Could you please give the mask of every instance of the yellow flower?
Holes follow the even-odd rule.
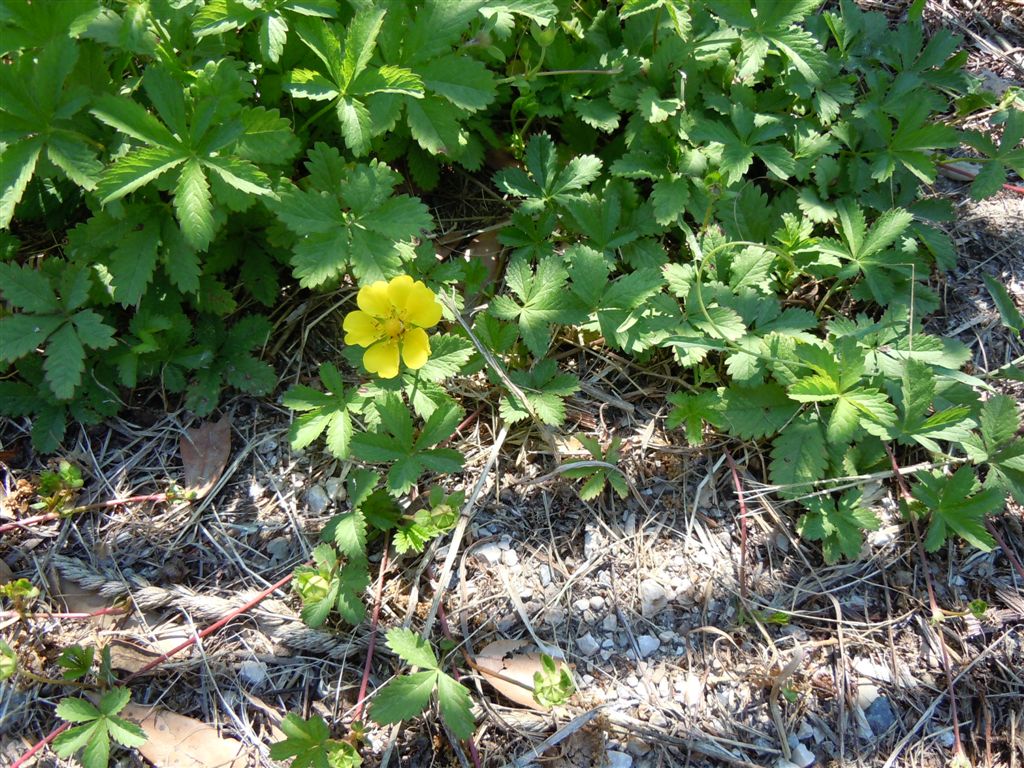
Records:
[[[348,314],[344,319],[345,343],[366,347],[363,357],[364,368],[382,378],[395,378],[399,372],[399,357],[409,369],[417,370],[425,364],[430,354],[430,342],[425,330],[439,323],[442,311],[434,293],[421,281],[414,281],[409,275],[394,277],[390,282],[378,281],[360,289],[357,296],[359,309]]]

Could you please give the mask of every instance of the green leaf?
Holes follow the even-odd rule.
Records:
[[[809,511],[801,519],[798,526],[800,534],[805,538],[822,542],[826,562],[833,564],[842,556],[852,560],[857,558],[863,545],[863,531],[876,530],[881,523],[876,515],[862,504],[861,492],[855,488],[845,492],[837,502],[827,495],[808,498],[803,502]]]
[[[370,707],[370,717],[376,722],[382,725],[397,723],[413,718],[423,712],[430,705],[430,698],[441,673],[433,669],[409,675],[395,677],[377,692]]]
[[[65,323],[48,338],[44,366],[47,382],[57,399],[69,400],[80,383],[85,367],[85,350],[71,323]]]
[[[101,697],[98,708],[103,714],[108,716],[117,714],[127,705],[130,700],[131,694],[127,688],[121,687],[117,687],[108,691]]]
[[[554,257],[540,259],[534,274],[525,258],[515,258],[506,270],[506,283],[520,301],[519,305],[508,296],[496,296],[491,305],[491,314],[502,320],[517,320],[524,341],[535,357],[543,357],[550,343],[550,328],[553,323],[570,322],[575,318],[575,314],[565,309],[564,286],[568,275]]]
[[[828,456],[824,432],[820,423],[812,417],[804,415],[796,418],[782,430],[773,442],[771,469],[772,483],[784,487],[779,490],[784,495],[802,495],[810,489],[810,484],[822,478],[828,465]]]
[[[65,648],[58,660],[58,665],[64,669],[63,678],[69,680],[77,680],[87,675],[91,668],[94,656],[94,651],[92,647],[85,648],[78,645],[73,645]],[[66,720],[72,721],[69,717],[61,716]]]
[[[438,669],[438,662],[433,650],[428,642],[414,632],[408,629],[397,627],[389,630],[386,635],[389,648],[404,661],[411,666],[434,670]]]
[[[284,760],[290,757],[295,758],[292,764],[295,768],[304,768],[308,766],[328,766],[325,756],[321,759],[324,748],[330,736],[330,732],[324,720],[316,714],[308,720],[304,720],[294,713],[287,713],[280,723],[280,728],[286,738],[271,745],[270,758],[274,760]]]
[[[1018,411],[1018,404],[1011,396],[999,394],[991,397],[982,404],[980,420],[979,424],[983,438],[987,447],[993,451],[1004,446],[1012,441],[1018,432],[1020,425],[1020,417]]]
[[[467,688],[448,675],[440,673],[437,678],[437,693],[439,706],[442,717],[455,736],[460,739],[469,739],[475,731],[475,722],[472,711],[472,702]]]
[[[58,704],[56,708],[56,715],[62,719],[72,723],[82,723],[91,721],[102,717],[102,713],[90,702],[84,699],[78,698],[64,698]]]
[[[125,232],[111,251],[107,262],[114,298],[124,306],[137,306],[153,278],[161,242],[161,234],[159,222],[152,220],[147,220],[140,226]]]
[[[1024,316],[1018,308],[1004,285],[986,272],[982,274],[983,280],[1005,326],[1020,333],[1024,333]]]
[[[56,737],[52,743],[54,751],[58,756],[66,759],[79,750],[98,740],[106,743],[109,750],[109,740],[104,724],[100,721],[93,720],[89,724],[70,728]],[[106,768],[106,761],[101,766]]]
[[[484,63],[466,56],[450,55],[436,58],[417,68],[417,72],[422,78],[424,85],[456,106],[470,112],[475,112],[485,108],[494,100],[496,93],[494,77]]]
[[[124,134],[144,143],[164,148],[177,147],[180,143],[162,123],[137,103],[128,99],[105,94],[98,97],[94,102],[94,107],[90,110],[93,115],[106,124]]]
[[[179,149],[158,146],[135,149],[104,171],[96,187],[96,191],[104,205],[119,199],[158,178],[168,171],[186,162],[186,158]],[[188,162],[195,164],[194,158]]]
[[[35,169],[38,158],[43,146],[43,141],[36,137],[6,145],[0,155],[0,229],[8,228],[13,217],[16,205],[21,199]]]
[[[722,392],[722,417],[729,432],[743,439],[761,439],[778,432],[796,413],[798,406],[788,398],[785,390],[773,382],[751,387],[729,386]]]
[[[495,176],[495,182],[503,191],[514,196],[527,198],[523,208],[534,214],[552,202],[560,203],[572,200],[574,192],[581,192],[599,176],[603,161],[594,156],[586,155],[573,158],[567,165],[559,170],[554,143],[547,134],[536,134],[528,143],[525,155],[526,173],[516,168],[500,172]]]
[[[64,319],[57,315],[35,315],[18,314],[0,317],[0,359],[12,361],[31,353],[44,343],[56,329],[62,326]]]
[[[463,337],[450,334],[437,334],[430,337],[431,352],[426,364],[416,372],[417,377],[422,380],[433,382],[441,382],[457,374],[472,356],[474,348],[471,342]]]
[[[174,206],[183,232],[190,245],[201,251],[205,249],[213,239],[214,227],[210,189],[201,163],[194,158],[190,158],[183,167],[174,196]]]
[[[13,263],[0,263],[0,291],[6,300],[14,306],[31,313],[45,314],[59,311],[59,304],[47,278],[39,271],[26,264],[19,266]]]
[[[993,488],[980,490],[972,466],[962,466],[949,477],[938,471],[915,475],[917,481],[912,488],[912,496],[924,507],[919,511],[930,515],[931,520],[924,543],[927,551],[935,551],[943,545],[950,534],[956,534],[983,551],[990,551],[995,548],[995,541],[984,526],[986,516],[1002,508],[1006,501],[1000,490]]]
[[[698,446],[704,444],[703,427],[705,421],[713,424],[718,423],[721,418],[718,411],[719,398],[716,392],[710,391],[706,391],[696,394],[692,394],[684,392],[677,392],[670,395],[667,401],[673,406],[666,419],[666,426],[671,429],[684,425],[687,441],[692,446]]]
[[[351,560],[365,560],[367,551],[367,535],[366,520],[364,515],[359,509],[354,509],[346,514],[339,515],[336,523],[333,527],[333,539],[339,550]]]
[[[146,743],[148,738],[144,730],[136,724],[119,717],[111,716],[106,719],[107,728],[110,736],[116,741],[122,745],[128,747],[139,747]]]

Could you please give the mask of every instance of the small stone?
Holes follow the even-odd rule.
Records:
[[[496,542],[487,542],[473,549],[473,554],[478,557],[482,558],[492,565],[498,564],[501,560],[502,554],[502,550]]]
[[[640,679],[635,675],[631,674],[626,677],[624,682],[628,686],[632,688],[637,688],[640,684]]]
[[[271,564],[277,564],[283,562],[288,559],[291,553],[291,544],[289,538],[280,536],[272,539],[267,543],[265,548],[271,559]]]
[[[519,558],[517,553],[515,550],[509,549],[502,552],[501,559],[506,566],[513,567],[519,564]]]
[[[641,658],[645,658],[649,656],[659,649],[661,643],[657,637],[650,635],[642,635],[637,638],[637,644]]]
[[[588,598],[581,598],[572,603],[575,609],[581,612],[587,610],[590,606],[590,602]]]
[[[633,758],[629,754],[614,750],[609,750],[606,754],[606,765],[610,768],[630,768],[633,764]]]
[[[799,768],[807,768],[815,763],[816,758],[814,754],[801,743],[797,743],[796,747],[792,749],[790,760]]]
[[[595,611],[599,611],[603,609],[605,604],[605,599],[601,596],[597,595],[590,598],[589,603],[590,607]]]
[[[267,666],[261,662],[254,660],[246,660],[239,667],[239,675],[243,681],[254,687],[260,686],[267,678]]]
[[[773,765],[773,768],[800,768],[796,764],[790,761],[785,759],[784,757],[780,757]]]
[[[512,549],[511,537],[506,534],[500,537],[499,542],[499,546],[503,551]]]
[[[857,699],[857,703],[861,708],[866,710],[879,698],[880,694],[878,687],[874,684],[869,682],[861,682],[858,684]]]
[[[874,734],[880,736],[888,731],[896,722],[896,716],[888,699],[884,697],[877,697],[865,711],[865,717]]]
[[[607,614],[602,621],[602,629],[611,632],[616,630],[618,621],[615,614]]]
[[[524,588],[520,593],[520,598],[525,602],[530,600],[533,596],[533,590],[528,588]]]
[[[546,588],[551,583],[552,579],[551,569],[548,565],[542,564],[539,568],[539,575],[541,586]]]
[[[330,499],[322,486],[316,484],[309,488],[305,495],[306,504],[311,512],[318,515],[323,513],[326,509],[330,502]]]
[[[331,499],[340,500],[344,500],[345,494],[345,487],[341,478],[337,477],[332,477],[325,481],[324,487],[327,494]]]
[[[589,632],[577,639],[576,645],[579,652],[585,656],[591,656],[596,653],[600,649],[600,645]]]
[[[657,581],[653,579],[644,579],[640,585],[641,613],[645,618],[650,618],[661,612],[667,605],[667,594],[665,588]]]
[[[685,706],[692,708],[696,707],[703,701],[703,685],[699,677],[692,673],[688,673],[683,684],[682,698]]]

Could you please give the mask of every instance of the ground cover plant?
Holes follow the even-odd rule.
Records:
[[[1003,518],[1024,501],[1024,449],[1019,402],[999,386],[1024,379],[1020,357],[979,372],[962,342],[930,332],[925,322],[943,303],[936,282],[958,265],[951,203],[933,192],[940,171],[966,173],[972,199],[1017,192],[1024,169],[1024,101],[1017,87],[996,95],[967,73],[959,39],[942,28],[925,33],[923,0],[909,4],[898,23],[851,2],[724,0],[333,2],[329,0],[68,0],[57,5],[11,0],[0,4],[0,297],[0,412],[29,431],[35,452],[62,455],[72,426],[100,424],[146,399],[207,418],[234,392],[277,398],[292,415],[288,443],[345,465],[345,510],[329,518],[291,583],[305,623],[316,630],[368,623],[370,643],[355,713],[345,724],[289,713],[268,756],[298,765],[357,765],[368,752],[365,728],[409,721],[436,705],[451,746],[475,759],[473,698],[463,679],[482,671],[431,608],[422,630],[388,628],[385,652],[403,672],[367,696],[389,555],[408,564],[450,535],[446,578],[482,486],[462,480],[467,457],[452,444],[474,421],[500,420],[490,465],[512,429],[551,449],[550,475],[576,482],[582,502],[615,498],[646,504],[622,466],[621,436],[579,434],[580,457],[560,457],[560,438],[574,431],[567,404],[587,383],[567,344],[625,361],[671,388],[660,414],[664,426],[694,451],[758,446],[766,459],[747,468],[829,565],[860,558],[867,534],[883,524],[868,481],[890,482],[901,521],[921,553],[1005,549]],[[137,748],[143,735],[119,715],[130,695],[109,673],[96,676],[97,701],[66,696],[56,713],[74,726],[55,736],[54,750],[92,767],[105,764],[111,741]],[[449,250],[434,203],[463,177],[487,189],[497,207],[498,257],[468,260]],[[298,304],[336,295],[329,316],[345,337],[302,381],[279,379],[271,353]],[[73,505],[83,476],[66,460],[38,482],[37,522],[68,519],[102,505]],[[563,708],[574,691],[567,674],[538,639],[537,668],[525,684],[539,708]],[[1004,327],[1020,335],[1024,321],[1007,285],[988,276],[985,287]],[[32,584],[10,581],[4,593],[19,621],[31,621]],[[5,642],[3,675],[50,686]],[[147,502],[199,501],[206,489],[170,488]],[[967,760],[954,705],[952,759]],[[939,634],[945,686],[954,686],[949,657]],[[933,622],[944,616],[926,576]]]

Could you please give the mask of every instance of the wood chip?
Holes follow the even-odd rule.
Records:
[[[498,640],[489,644],[479,651],[476,660],[479,670],[486,680],[500,693],[517,704],[539,711],[546,711],[550,708],[541,705],[533,699],[534,674],[543,670],[541,659],[542,654],[530,640]]]
[[[248,761],[242,742],[219,736],[215,728],[192,718],[186,717],[165,709],[130,704],[119,714],[136,723],[146,732],[147,742],[138,748],[140,753],[157,768],[244,768]]]
[[[206,422],[196,428],[188,429],[181,438],[180,449],[184,468],[185,490],[194,494],[196,499],[201,499],[212,489],[221,476],[226,466],[230,455],[231,439],[231,425],[228,417],[224,416],[217,422]]]

